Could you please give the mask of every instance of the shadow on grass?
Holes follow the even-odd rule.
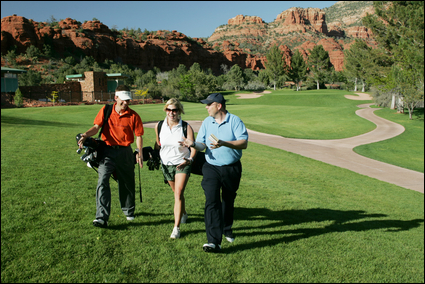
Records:
[[[257,236],[261,235],[270,236],[278,236],[271,240],[267,240],[236,245],[226,248],[226,252],[231,253],[236,251],[276,245],[282,243],[286,243],[334,232],[344,232],[351,231],[355,232],[373,230],[386,229],[387,232],[393,232],[406,231],[420,226],[425,221],[422,219],[417,219],[404,221],[400,220],[360,220],[367,218],[373,218],[388,217],[384,214],[368,214],[364,211],[348,210],[349,211],[326,209],[318,208],[302,210],[293,210],[273,211],[268,209],[242,208],[236,208],[235,213],[235,220],[255,220],[257,224],[259,220],[263,220],[264,225],[259,226],[234,228],[233,231],[236,237],[243,236]],[[304,223],[315,223],[313,227],[309,228],[307,227],[295,229],[284,229],[285,226],[298,225]],[[317,228],[317,222],[328,222],[332,220],[332,224]],[[358,221],[353,223],[356,219]]]
[[[413,119],[416,119],[420,121],[424,121],[424,108],[418,108],[413,110]],[[408,114],[407,115],[409,114],[408,111],[404,113]]]
[[[130,221],[123,224],[116,225],[109,223],[107,229],[112,230],[125,230],[131,227],[156,226],[166,224],[174,225],[174,214],[172,213],[167,214],[161,213],[136,213],[135,216],[136,217],[134,221]],[[191,214],[188,219],[187,223],[191,223],[200,222],[204,223],[204,216],[199,214]],[[162,217],[161,220],[148,221],[143,217]],[[193,234],[201,232],[205,232],[205,230],[197,231],[192,230],[185,232],[186,235]]]
[[[51,121],[47,121],[31,119],[26,119],[17,117],[13,117],[2,115],[1,117],[1,121],[2,125],[4,124],[19,125],[17,124],[23,125],[46,126],[65,127],[78,126],[78,124],[67,123]]]

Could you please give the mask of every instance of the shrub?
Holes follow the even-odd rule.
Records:
[[[23,105],[23,97],[21,92],[18,87],[17,90],[15,92],[14,99],[14,103],[16,107],[22,107]]]
[[[246,90],[250,90],[257,91],[257,90],[261,91],[266,89],[266,87],[264,83],[257,81],[250,81],[245,85],[244,89]]]

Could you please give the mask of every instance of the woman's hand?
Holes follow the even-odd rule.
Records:
[[[192,158],[184,158],[185,161],[180,164],[176,167],[178,171],[179,170],[183,170],[184,168],[192,163]]]

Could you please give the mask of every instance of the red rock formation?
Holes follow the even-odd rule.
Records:
[[[259,17],[255,16],[249,16],[237,15],[237,16],[233,18],[228,20],[228,24],[231,25],[238,25],[248,23],[260,24],[265,22]]]
[[[372,32],[367,28],[363,26],[356,26],[352,27],[348,27],[346,30],[346,36],[354,38],[368,39],[372,37]]]
[[[38,23],[19,16],[10,16],[2,19],[1,28],[1,34],[2,54],[6,54],[12,46],[17,45],[17,53],[25,53],[28,46],[33,45],[42,50],[47,39],[56,53],[63,54],[68,51],[73,54],[81,50],[85,55],[92,56],[97,62],[103,62],[108,59],[138,67],[144,70],[149,70],[156,66],[165,72],[183,64],[189,68],[197,61],[203,68],[211,68],[214,73],[219,74],[221,63],[232,67],[235,63],[246,69],[246,54],[236,47],[223,53],[211,49],[203,39],[190,39],[183,34],[176,31],[171,32],[159,31],[155,34],[151,34],[145,41],[135,39],[125,34],[119,37],[106,26],[98,21],[89,21],[81,25],[76,21],[68,18],[59,22],[59,29],[54,29],[42,23]]]
[[[301,8],[297,8],[293,7],[279,14],[274,22],[283,22],[283,26],[288,27],[293,27],[289,29],[293,32],[295,27],[301,30],[306,29],[312,29],[318,32],[326,34],[327,32],[327,26],[325,20],[325,13],[321,9],[315,8],[309,8],[305,9]]]
[[[287,66],[290,66],[291,62],[292,52],[288,47],[288,46],[285,45],[281,46],[283,45],[279,46],[279,50],[282,52],[285,59],[285,62]]]
[[[17,47],[17,53],[24,53],[29,46],[33,45],[43,51],[44,44],[51,44],[54,51],[61,55],[83,53],[94,58],[99,62],[103,62],[107,59],[126,64],[130,64],[144,70],[149,70],[156,66],[165,71],[170,70],[182,64],[189,68],[194,62],[198,62],[203,69],[210,68],[218,75],[222,64],[230,66],[237,64],[241,67],[255,70],[264,69],[265,55],[257,55],[247,54],[249,45],[267,45],[287,43],[279,48],[284,52],[288,66],[294,49],[299,49],[306,60],[309,52],[316,44],[322,44],[329,53],[331,62],[337,70],[342,70],[343,58],[342,50],[350,47],[341,41],[337,42],[331,38],[319,39],[325,36],[361,38],[367,40],[369,45],[373,46],[373,36],[367,28],[359,26],[346,28],[342,28],[339,20],[327,25],[325,19],[325,12],[316,8],[291,8],[279,14],[274,22],[267,24],[260,17],[239,15],[228,20],[228,24],[218,27],[206,42],[202,39],[194,38],[192,39],[177,31],[160,31],[148,35],[145,41],[141,37],[135,38],[124,32],[114,32],[99,21],[88,21],[83,24],[70,18],[60,21],[57,28],[53,28],[45,23],[37,22],[15,15],[3,18],[1,25],[1,51],[4,56],[13,45]],[[371,8],[367,8],[358,15],[347,17],[343,23],[347,25],[351,22],[356,22],[368,12],[371,12]],[[219,41],[223,36],[236,38],[234,41]],[[218,53],[217,47],[223,51]],[[291,46],[292,50],[287,45]]]

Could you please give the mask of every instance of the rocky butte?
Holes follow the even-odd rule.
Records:
[[[228,20],[228,23],[217,28],[207,41],[199,38],[191,38],[177,31],[163,31],[151,32],[142,39],[141,35],[135,35],[125,31],[121,32],[113,31],[99,21],[88,21],[82,24],[71,18],[64,19],[54,26],[15,15],[4,17],[1,21],[1,51],[3,56],[15,45],[17,54],[24,53],[29,46],[33,45],[42,50],[45,44],[50,45],[62,58],[71,55],[78,56],[91,55],[97,62],[103,62],[107,59],[147,70],[157,67],[164,71],[169,71],[183,63],[189,69],[196,61],[205,69],[210,68],[216,75],[221,73],[220,66],[224,64],[230,67],[237,63],[241,68],[250,68],[254,70],[264,69],[265,54],[254,54],[248,49],[240,47],[245,42],[269,47],[273,44],[278,44],[285,55],[288,64],[295,49],[299,49],[307,60],[310,51],[316,44],[322,44],[325,50],[329,52],[331,62],[337,71],[342,70],[344,57],[343,50],[349,46],[347,39],[363,38],[367,39],[373,37],[365,27],[360,26],[343,29],[334,22],[329,32],[325,12],[317,8],[291,8],[279,14],[273,22],[269,23],[264,22],[260,17],[239,15]],[[282,39],[294,43],[291,48],[285,44],[281,44]],[[340,36],[345,33],[345,41],[341,39],[335,40],[334,36]],[[262,40],[255,40],[251,38],[261,38]]]

